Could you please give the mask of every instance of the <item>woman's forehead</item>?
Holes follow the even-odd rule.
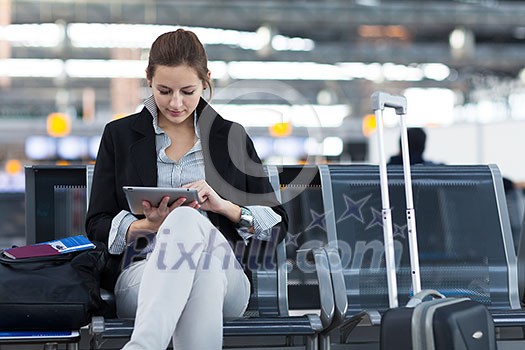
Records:
[[[196,85],[200,83],[200,79],[196,71],[191,67],[186,65],[170,66],[160,65],[156,67],[155,72],[153,78],[157,84],[162,84],[168,86],[175,85],[179,86],[183,86]]]

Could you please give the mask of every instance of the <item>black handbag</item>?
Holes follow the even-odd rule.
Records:
[[[11,259],[1,254],[0,259],[0,330],[67,330],[78,329],[88,324],[93,314],[103,314],[106,306],[100,295],[100,279],[107,260],[107,249],[102,243],[96,243],[96,248],[83,251],[52,256],[20,259]]]

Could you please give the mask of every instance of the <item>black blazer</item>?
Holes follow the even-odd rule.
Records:
[[[89,207],[86,219],[86,231],[90,239],[107,243],[112,219],[122,210],[130,210],[121,187],[126,185],[145,186],[157,186],[157,174],[155,136],[151,115],[145,107],[141,112],[108,123],[104,129],[94,171]],[[206,182],[222,197],[239,205],[263,205],[271,207],[283,219],[273,231],[272,246],[283,239],[287,231],[287,215],[275,196],[252,142],[241,125],[225,120],[212,109],[202,98],[197,106],[197,115],[204,158]],[[208,217],[233,246],[242,239],[238,234],[234,224],[225,217],[208,211]]]

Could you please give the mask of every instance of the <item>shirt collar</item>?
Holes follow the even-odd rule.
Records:
[[[164,132],[160,126],[159,128],[158,121],[158,109],[154,99],[154,98],[153,94],[144,101],[144,105],[153,117],[152,120],[153,127],[156,134],[163,134]],[[198,139],[200,140],[200,132],[199,127],[197,122],[196,109],[193,114],[193,120],[195,133]]]

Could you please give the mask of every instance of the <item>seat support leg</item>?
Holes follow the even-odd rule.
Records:
[[[317,335],[313,335],[309,336],[306,336],[305,339],[305,346],[306,350],[319,350],[318,338]]]

